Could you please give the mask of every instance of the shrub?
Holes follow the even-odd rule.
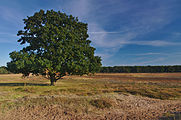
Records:
[[[91,99],[90,104],[98,108],[104,109],[105,108],[110,108],[112,105],[106,101],[104,100],[98,99],[96,100],[92,100]]]
[[[3,66],[1,67],[0,68],[0,74],[9,74],[10,73],[7,69],[7,68]]]

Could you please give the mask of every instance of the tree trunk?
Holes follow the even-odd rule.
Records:
[[[54,86],[54,84],[56,81],[55,74],[50,74],[50,80],[51,84],[49,85]]]
[[[50,80],[51,84],[49,85],[54,86],[54,84],[58,79],[57,77],[56,79],[56,74],[50,74]],[[62,77],[60,76],[59,75],[60,78],[59,79]]]
[[[54,86],[54,82],[56,82],[54,80],[50,80],[51,82],[51,84],[49,85]]]

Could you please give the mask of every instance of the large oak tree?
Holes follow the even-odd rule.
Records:
[[[50,79],[52,85],[59,79],[67,74],[72,75],[76,74],[81,75],[91,73],[95,73],[100,68],[101,64],[101,58],[94,55],[95,48],[90,46],[91,41],[88,38],[88,28],[87,24],[80,22],[76,16],[76,18],[71,15],[67,15],[58,11],[58,12],[51,10],[43,11],[45,10],[41,10],[33,15],[34,16],[26,17],[28,18],[23,20],[25,25],[24,30],[20,30],[17,35],[20,36],[19,43],[27,45],[21,50],[10,53],[11,62],[7,63],[8,68],[11,72],[18,73],[23,73],[24,76],[28,76],[31,73],[38,75],[44,75]]]

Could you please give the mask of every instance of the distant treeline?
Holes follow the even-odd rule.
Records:
[[[10,73],[5,66],[1,66],[3,67],[0,67],[0,74],[9,74]]]
[[[122,66],[106,67],[102,67],[100,71],[102,73],[168,73],[177,72],[181,72],[181,65],[177,65],[173,66]]]

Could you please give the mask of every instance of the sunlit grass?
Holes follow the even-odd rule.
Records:
[[[144,74],[139,73],[135,74],[127,74],[97,74],[94,76],[67,76],[57,82],[56,82],[55,86],[49,86],[49,80],[39,76],[32,76],[28,78],[22,78],[20,74],[18,75],[11,74],[9,75],[0,75],[0,100],[1,106],[7,107],[8,106],[14,106],[23,105],[22,102],[14,104],[14,102],[18,99],[24,98],[28,98],[29,102],[24,102],[24,104],[28,104],[32,103],[37,104],[49,104],[42,101],[44,100],[37,98],[43,96],[63,96],[61,95],[70,96],[74,95],[79,96],[89,96],[89,97],[97,95],[103,95],[108,93],[115,94],[130,94],[140,96],[165,100],[170,100],[181,99],[181,77],[180,73],[166,74],[154,74],[150,73]],[[96,104],[105,104],[101,100],[94,103]],[[90,104],[90,100],[86,100],[85,104]],[[37,102],[31,100],[30,98],[36,98]],[[56,103],[59,101],[51,102],[49,103]],[[68,99],[66,98],[65,102]],[[58,98],[61,99],[63,98]],[[102,106],[104,105],[99,105]]]

